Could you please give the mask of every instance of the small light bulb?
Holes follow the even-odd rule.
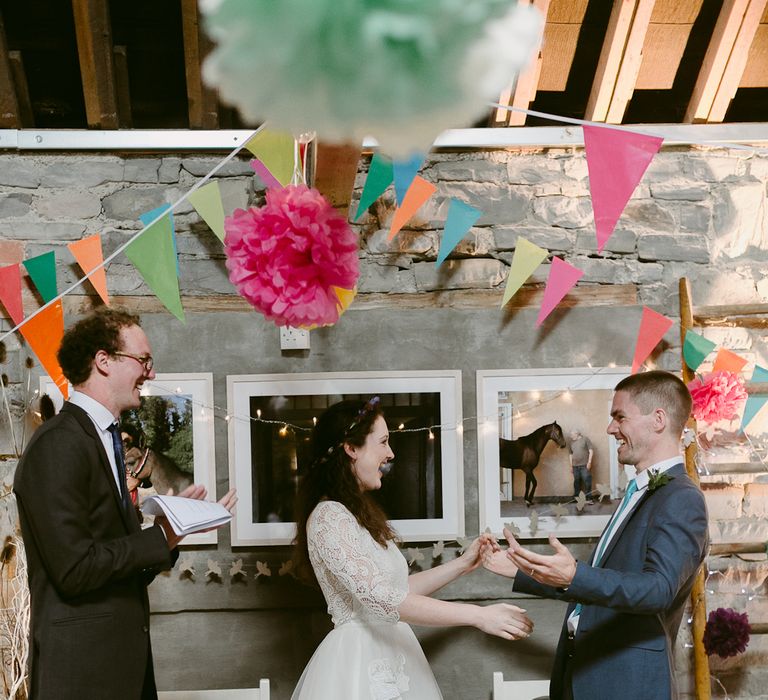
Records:
[[[398,430],[403,430],[405,427],[404,423],[400,423],[398,426]]]
[[[256,414],[257,414],[257,418],[260,419],[261,417],[261,409],[257,409]]]

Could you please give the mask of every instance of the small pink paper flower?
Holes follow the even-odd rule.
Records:
[[[331,325],[338,321],[342,305],[335,288],[350,290],[355,287],[359,275],[358,239],[344,218],[315,190],[303,185],[289,185],[283,188],[274,188],[267,191],[265,205],[260,208],[238,209],[225,219],[225,246],[230,280],[249,303],[279,326],[289,325],[295,327]]]
[[[693,415],[696,420],[708,423],[713,423],[723,419],[733,419],[747,398],[747,394],[743,381],[736,373],[721,370],[693,380],[687,385],[693,400]]]

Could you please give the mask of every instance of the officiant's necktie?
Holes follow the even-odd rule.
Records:
[[[612,518],[603,536],[599,541],[596,553],[592,562],[592,567],[598,567],[614,529],[619,521],[622,514],[626,509],[637,489],[636,479],[632,479],[628,484],[623,498],[618,508]],[[579,602],[575,607],[569,618],[573,618],[579,616],[581,612],[582,606]]]
[[[117,423],[113,423],[107,428],[112,437],[114,457],[118,476],[120,494],[124,507],[129,511],[131,503],[128,494],[125,465],[123,451],[123,446],[119,427]]]

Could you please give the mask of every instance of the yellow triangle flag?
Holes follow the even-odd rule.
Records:
[[[223,242],[225,237],[224,220],[225,219],[219,183],[218,181],[213,181],[188,195],[188,199],[201,217],[205,221],[216,236]]]
[[[290,183],[293,175],[295,165],[294,150],[294,139],[291,134],[284,132],[271,131],[263,129],[245,143],[245,147],[262,162],[274,177],[284,186]]]
[[[518,238],[516,244],[513,258],[501,306],[503,308],[528,278],[547,257],[548,251],[534,244],[523,238]]]
[[[100,235],[96,234],[68,244],[68,248],[79,265],[95,289],[106,305],[110,304],[107,288],[105,270],[103,266],[95,270],[103,261],[103,254]]]

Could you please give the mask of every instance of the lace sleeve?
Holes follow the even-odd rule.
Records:
[[[373,616],[394,622],[399,621],[398,607],[407,594],[407,590],[398,589],[391,573],[381,568],[375,560],[371,548],[377,546],[348,510],[338,502],[327,501],[319,503],[310,519],[308,526],[308,543],[337,581]]]

